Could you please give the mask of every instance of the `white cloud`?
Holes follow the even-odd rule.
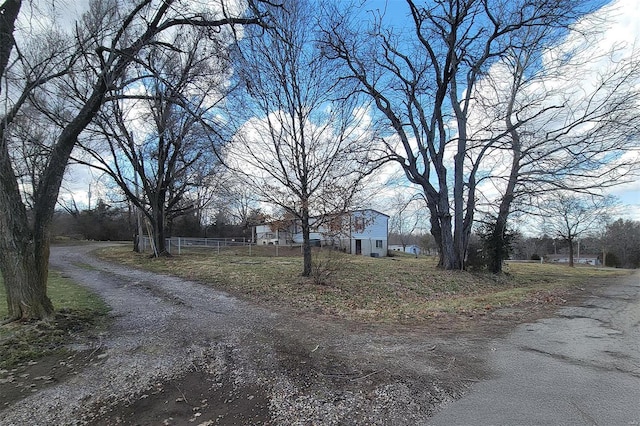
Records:
[[[520,113],[519,118],[536,113],[546,106],[555,105],[570,105],[566,112],[544,114],[535,120],[539,123],[533,127],[534,137],[549,130],[560,129],[571,120],[571,114],[579,114],[594,104],[586,101],[597,101],[613,92],[599,94],[595,90],[602,82],[602,76],[622,61],[637,60],[637,50],[640,46],[640,3],[635,0],[620,0],[606,6],[593,15],[585,17],[573,26],[575,31],[569,34],[563,42],[547,51],[543,56],[543,67],[537,70],[539,77],[523,90],[517,101],[522,105],[528,105],[529,112]],[[487,79],[479,83],[477,89],[483,96],[486,102],[478,108],[469,120],[473,129],[481,129],[480,134],[489,135],[492,129],[488,126],[506,103],[505,95],[510,87],[511,73],[502,63],[497,63],[492,68]],[[485,158],[483,174],[505,177],[510,159],[501,152],[495,152]],[[637,180],[632,184],[622,186],[610,191],[617,195],[626,203],[636,204],[629,209],[640,212],[637,188],[640,184]],[[489,201],[498,197],[504,186],[503,180],[495,179],[480,186],[480,190]],[[593,123],[586,122],[582,126],[571,129],[568,135],[580,134],[593,128]],[[618,90],[637,90],[640,86],[640,81],[632,80]],[[575,54],[571,63],[560,65],[569,51]],[[603,25],[596,34],[593,30],[596,21]],[[625,157],[637,156],[636,152]],[[596,94],[589,99],[588,94]],[[551,92],[551,96],[543,95]]]

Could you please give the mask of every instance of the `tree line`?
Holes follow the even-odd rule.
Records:
[[[424,205],[442,269],[464,270],[475,228],[483,223],[491,271],[500,272],[509,247],[512,214],[535,214],[573,196],[601,198],[603,190],[631,179],[637,169],[639,56],[622,45],[593,50],[606,26],[591,14],[603,4],[581,1],[405,0],[405,17],[399,23],[366,2],[291,0],[251,0],[243,3],[130,0],[95,0],[67,32],[55,23],[56,5],[45,11],[17,0],[5,0],[0,7],[0,89],[3,110],[0,122],[0,263],[11,319],[50,317],[53,308],[46,294],[49,246],[58,196],[68,164],[84,164],[104,173],[150,225],[160,254],[168,228],[180,218],[197,216],[212,199],[231,191],[243,216],[255,215],[256,202],[274,206],[274,215],[300,221],[303,238],[303,275],[311,275],[310,226],[364,203],[382,166],[398,165]]]

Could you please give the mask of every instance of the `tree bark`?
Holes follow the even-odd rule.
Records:
[[[505,250],[507,249],[505,239],[505,234],[507,227],[508,217],[510,213],[511,204],[515,196],[515,188],[517,181],[517,167],[511,169],[511,175],[504,195],[501,202],[496,218],[491,237],[492,243],[492,253],[490,253],[490,261],[489,267],[491,272],[497,274],[503,272],[503,261],[506,255]]]
[[[503,272],[503,261],[506,249],[505,234],[507,227],[508,217],[510,213],[512,203],[515,198],[515,189],[518,181],[521,155],[519,137],[515,131],[513,131],[513,156],[509,179],[503,196],[501,201],[493,230],[492,241],[492,247],[493,251],[490,255],[490,263],[489,265],[491,272],[497,274]]]
[[[48,262],[49,256],[49,241],[46,233],[34,236],[29,230],[26,212],[22,204],[16,205],[15,198],[20,196],[16,187],[14,192],[8,192],[3,187],[0,191],[0,203],[3,207],[0,211],[0,271],[2,275],[6,292],[6,298],[9,319],[13,320],[24,319],[49,319],[53,313],[53,306],[47,295]],[[14,195],[13,203],[10,195]]]
[[[303,209],[302,216],[301,224],[303,237],[303,277],[309,277],[312,272],[312,257],[310,237],[310,225],[309,214],[308,209]]]
[[[9,320],[25,320],[34,318],[49,319],[54,311],[53,305],[47,296],[48,256],[39,255],[36,243],[25,243],[15,251],[1,250],[0,263],[5,286]]]
[[[4,116],[0,128],[0,271],[5,286],[8,315],[10,320],[37,318],[47,319],[53,315],[53,306],[46,293],[48,270],[48,243],[46,227],[39,227],[40,232],[35,235],[29,225],[29,220],[12,165],[5,133],[6,127],[10,121],[9,117]],[[14,25],[21,7],[21,1],[8,0],[0,8],[0,74],[4,75],[14,44]]]
[[[569,244],[569,267],[574,267],[574,250],[573,246],[574,238],[572,237],[567,238],[567,240]]]
[[[448,270],[461,270],[463,266],[455,243],[452,231],[452,216],[447,213],[440,216],[441,243],[441,250],[439,266],[443,269]]]
[[[158,194],[158,198],[156,205],[152,207],[153,213],[153,217],[154,239],[158,256],[168,255],[168,252],[166,247],[165,230],[164,196]]]
[[[21,8],[21,0],[7,0],[0,8],[0,75],[4,75],[7,66],[14,46],[14,39],[13,35],[15,27],[15,22]],[[0,94],[2,88],[0,86]]]
[[[504,237],[506,229],[508,211],[507,214],[499,213],[495,222],[492,234],[490,237],[492,242],[492,253],[490,253],[489,266],[490,271],[495,274],[501,273],[503,269],[503,260],[505,256],[505,250]]]
[[[6,292],[6,298],[9,318],[13,320],[22,319],[38,318],[47,319],[53,314],[53,307],[46,294],[46,288],[48,272],[48,259],[49,245],[47,228],[41,226],[36,228],[43,232],[35,234],[29,224],[28,214],[22,201],[16,179],[11,165],[6,143],[1,143],[0,148],[0,271],[2,275]]]

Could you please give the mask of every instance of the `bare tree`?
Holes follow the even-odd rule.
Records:
[[[598,234],[605,225],[607,215],[616,202],[614,198],[588,195],[578,195],[574,193],[558,192],[553,194],[541,203],[539,208],[543,214],[542,219],[544,231],[559,238],[568,243],[569,251],[569,266],[574,267],[574,242],[580,237]]]
[[[317,4],[310,1],[285,1],[282,8],[272,8],[272,26],[263,34],[248,30],[238,52],[238,73],[249,97],[235,109],[247,113],[242,117],[251,117],[237,134],[230,148],[228,164],[242,176],[263,201],[279,208],[300,223],[303,237],[303,275],[308,277],[312,273],[310,233],[312,225],[319,226],[325,217],[332,217],[350,207],[361,186],[362,179],[370,171],[369,152],[372,142],[366,131],[365,110],[353,92],[353,86],[336,77],[338,64],[324,57],[317,42]]]
[[[7,294],[9,319],[46,318],[52,314],[53,307],[46,293],[51,223],[64,173],[78,138],[95,117],[110,93],[121,84],[128,68],[148,46],[160,43],[159,35],[188,26],[223,28],[259,22],[255,8],[249,7],[247,16],[230,16],[223,1],[218,8],[193,10],[191,4],[170,0],[159,3],[150,0],[128,1],[111,0],[93,1],[83,19],[77,22],[75,36],[54,38],[60,42],[53,47],[45,42],[50,34],[43,34],[15,27],[23,3],[19,0],[5,0],[0,7],[0,90],[10,87],[3,95],[3,111],[0,117],[0,266]],[[25,106],[29,103],[40,111],[41,115],[59,129],[50,145],[41,148],[46,154],[46,162],[30,196],[34,202],[28,212],[23,190],[18,183],[10,147],[20,142],[10,139],[10,130]],[[18,45],[16,40],[24,40],[24,45]]]
[[[225,94],[225,81],[228,77],[228,67],[221,40],[209,38],[203,29],[186,29],[172,38],[170,50],[154,47],[148,50],[145,62],[139,61],[135,71],[130,73],[129,79],[141,82],[134,88],[125,87],[99,115],[79,145],[88,158],[76,161],[94,167],[110,176],[130,201],[141,210],[151,225],[156,255],[168,255],[165,239],[173,219],[196,210],[198,200],[190,197],[219,170],[219,162],[216,153],[221,142],[212,128],[216,111]]]
[[[419,208],[417,211],[415,208],[416,203],[424,203],[423,198],[419,196],[413,196],[407,197],[403,192],[399,192],[394,195],[391,200],[392,208],[392,212],[389,223],[390,241],[393,236],[398,240],[405,251],[408,244],[415,242],[418,238],[414,235],[419,223]]]
[[[231,171],[228,171],[215,189],[215,192],[212,197],[212,206],[216,211],[225,210],[233,224],[240,226],[246,235],[249,231],[249,227],[256,224],[255,221],[259,212],[260,208],[257,195],[252,187],[248,186]]]
[[[351,77],[359,82],[361,89],[373,99],[380,114],[389,129],[386,139],[388,159],[401,165],[409,182],[421,186],[430,212],[431,232],[440,248],[440,267],[447,269],[463,269],[474,217],[479,165],[491,145],[490,141],[469,156],[475,138],[468,119],[476,84],[495,62],[501,58],[508,47],[512,35],[540,27],[554,28],[560,31],[588,9],[584,2],[546,0],[535,2],[520,0],[506,2],[499,0],[452,0],[420,3],[412,0],[406,0],[411,21],[411,31],[396,31],[385,25],[383,17],[374,17],[373,23],[363,28],[360,16],[352,17],[338,11],[333,12],[334,22],[325,30],[325,46],[327,55],[340,60],[348,66]]]
[[[561,40],[553,40],[554,30],[545,27],[533,28],[516,36],[499,60],[476,87],[471,115],[476,129],[477,150],[485,149],[487,141],[491,141],[491,147],[481,168],[484,176],[478,185],[489,190],[481,207],[494,218],[491,238],[493,251],[490,257],[490,268],[494,273],[501,272],[506,238],[508,218],[515,205],[524,212],[537,207],[536,198],[557,190],[593,193],[623,183],[632,177],[640,166],[637,150],[640,133],[640,111],[637,107],[639,100],[640,63],[637,52],[623,52],[623,47],[614,46],[608,50],[594,51],[603,23],[585,19]],[[541,43],[549,45],[548,49],[540,50]]]

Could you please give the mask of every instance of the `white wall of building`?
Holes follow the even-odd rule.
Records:
[[[349,253],[367,256],[382,257],[387,256],[388,244],[388,216],[371,209],[352,211],[343,220],[342,225],[338,226],[339,231],[332,233],[322,226],[310,235],[311,241],[318,241],[324,244],[338,244]],[[302,236],[299,229],[295,229],[295,233],[284,230],[273,230],[269,224],[255,226],[255,237],[257,245],[270,244],[284,244],[292,242],[302,244]]]

